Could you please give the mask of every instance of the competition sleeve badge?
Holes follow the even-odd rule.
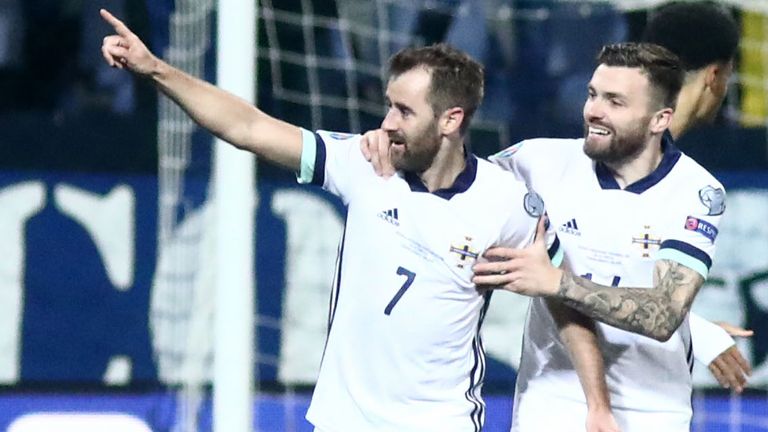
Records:
[[[532,190],[529,190],[526,194],[524,198],[524,208],[527,213],[531,216],[537,218],[543,215],[545,207],[544,202],[540,195]]]
[[[462,240],[458,242],[452,242],[450,248],[451,255],[454,259],[454,262],[457,267],[463,269],[465,266],[470,265],[478,258],[479,254],[477,250],[472,247],[472,237],[468,236],[464,236]]]
[[[711,216],[715,216],[723,214],[725,207],[725,193],[723,189],[710,186],[707,186],[698,191],[700,200],[708,209],[707,215]]]

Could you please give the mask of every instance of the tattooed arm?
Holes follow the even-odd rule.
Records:
[[[473,282],[481,289],[502,289],[529,296],[555,297],[565,304],[594,319],[631,332],[638,333],[662,341],[668,340],[686,316],[697,292],[705,280],[697,271],[670,260],[657,260],[654,271],[654,286],[650,288],[631,288],[603,286],[552,266],[540,236],[531,246],[521,249],[495,248],[487,250],[484,255],[488,262],[478,263],[473,268],[475,275]]]
[[[559,288],[555,296],[569,306],[595,319],[619,328],[648,336],[660,341],[667,341],[682,322],[689,310],[696,294],[704,281],[703,277],[697,272],[674,261],[666,260],[658,260],[654,268],[654,288],[619,288],[600,285],[567,272],[563,272]]]

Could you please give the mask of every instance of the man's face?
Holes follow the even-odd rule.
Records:
[[[380,127],[388,133],[391,144],[390,153],[393,165],[396,169],[416,173],[421,173],[430,167],[440,147],[441,137],[438,128],[438,119],[427,99],[431,78],[430,73],[420,67],[401,74],[390,79],[386,92],[386,98],[388,102],[388,111]]]
[[[596,69],[588,86],[589,94],[584,106],[583,115],[585,123],[585,136],[584,151],[592,160],[608,163],[622,163],[630,160],[642,151],[649,136],[649,124],[654,113],[651,109],[651,88],[647,78],[638,68],[618,67],[600,65]]]

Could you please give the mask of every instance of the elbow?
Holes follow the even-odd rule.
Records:
[[[658,323],[653,330],[648,336],[660,342],[666,342],[673,336],[682,323],[687,314],[687,310],[674,310],[668,315],[667,320]]]
[[[655,340],[659,342],[665,342],[669,340],[675,332],[675,330],[663,329],[659,329],[659,330],[652,332],[646,336],[648,336]]]

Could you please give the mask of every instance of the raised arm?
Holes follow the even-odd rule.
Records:
[[[105,37],[102,46],[102,53],[107,63],[111,66],[128,70],[140,76],[150,79],[160,91],[181,107],[195,122],[215,135],[240,149],[249,151],[274,163],[295,171],[300,168],[302,145],[300,128],[271,117],[240,98],[175,68],[153,55],[142,41],[121,21],[102,8],[100,13],[104,20],[113,27],[115,34]]]

